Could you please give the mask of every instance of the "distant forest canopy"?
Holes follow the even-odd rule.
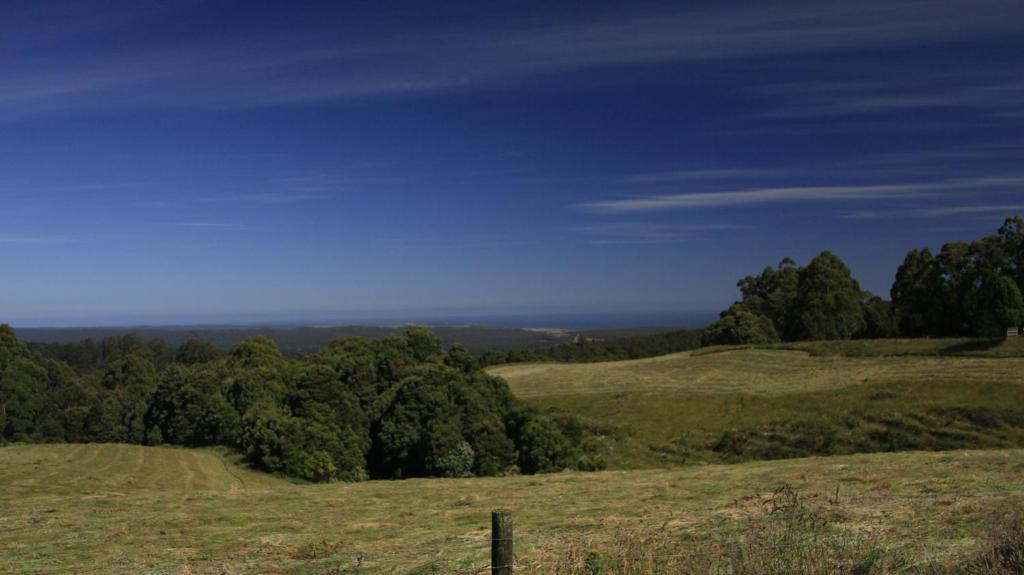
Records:
[[[66,328],[18,328],[19,338],[33,347],[48,345],[58,346],[90,340],[98,346],[103,340],[130,335],[147,340],[160,340],[171,346],[176,347],[190,340],[210,342],[222,350],[229,350],[250,337],[263,336],[274,341],[282,353],[288,356],[299,356],[317,351],[336,339],[346,337],[373,339],[403,332],[409,324],[387,326],[367,325],[308,326],[161,326]],[[573,339],[570,333],[561,331],[470,325],[427,325],[444,343],[446,348],[456,343],[461,343],[474,353],[492,349],[503,350],[530,347],[552,346]],[[599,338],[602,332],[585,332]]]
[[[768,267],[759,275],[746,277],[737,282],[743,298],[720,314],[720,319],[706,328],[703,344],[751,344],[785,341],[904,337],[1002,337],[1007,327],[1024,324],[1024,218],[1011,216],[995,234],[969,243],[955,242],[945,244],[937,256],[927,248],[911,250],[899,268],[887,301],[862,289],[843,261],[831,252],[823,252],[804,267],[799,267],[787,257],[775,268]]]
[[[700,348],[703,330],[697,329],[666,330],[654,328],[612,329],[569,332],[562,330],[526,330],[502,328],[429,326],[431,330],[447,344],[456,333],[469,336],[475,344],[476,358],[481,367],[507,363],[550,361],[576,363],[647,358]],[[89,336],[109,335],[95,339],[87,337],[77,341],[31,341],[26,344],[29,350],[66,363],[80,373],[100,368],[111,360],[133,353],[148,358],[159,371],[183,354],[209,354],[222,353],[224,341],[230,341],[235,335],[217,336],[217,328],[205,328],[196,334],[203,337],[185,340],[177,347],[172,344],[177,339],[165,340],[162,336],[166,333],[180,333],[176,330],[147,329],[138,333],[105,328],[72,330],[70,334]],[[298,358],[292,332],[321,328],[254,328],[247,330],[231,327],[230,332],[265,333],[285,354]],[[394,330],[382,333],[385,328],[366,328],[364,337],[377,338],[402,332]],[[305,346],[322,334],[302,338]],[[142,334],[161,337],[143,339]],[[313,347],[314,352],[325,346]],[[339,328],[348,331],[354,328]]]
[[[493,350],[485,351],[479,355],[479,362],[484,366],[508,363],[533,362],[552,362],[577,363],[637,359],[660,356],[699,348],[702,344],[703,329],[685,329],[666,332],[622,337],[606,340],[590,340],[581,336],[578,341],[566,342],[553,347],[517,349],[504,352]]]
[[[475,358],[459,344],[445,351],[439,338],[423,327],[375,339],[343,338],[304,358],[286,358],[267,337],[248,338],[227,353],[206,342],[188,341],[175,349],[158,340],[145,341],[133,336],[106,338],[91,350],[88,345],[68,344],[77,369],[20,343],[13,329],[0,325],[0,442],[120,442],[149,445],[226,446],[239,450],[253,467],[311,481],[352,480],[422,476],[460,476],[547,472],[566,468],[597,469],[604,465],[590,450],[588,433],[573,417],[543,414],[516,401],[504,381],[481,372]]]

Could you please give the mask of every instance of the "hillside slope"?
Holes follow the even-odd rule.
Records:
[[[606,437],[607,459],[612,468],[638,468],[696,461],[723,461],[877,451],[1024,446],[1024,357],[932,356],[936,347],[908,341],[909,351],[896,342],[809,344],[806,348],[712,348],[642,360],[588,364],[523,364],[491,368],[488,372],[505,378],[516,395],[537,406],[560,409],[578,415]]]
[[[502,507],[512,509],[516,523],[517,553],[526,573],[550,573],[573,545],[601,551],[629,534],[654,533],[665,541],[697,545],[739,535],[780,485],[790,485],[811,506],[828,509],[839,533],[880,533],[886,547],[917,557],[952,557],[971,552],[979,543],[975,536],[992,512],[1024,499],[1024,450],[883,454],[624,472],[576,473],[498,478],[377,481],[356,484],[296,485],[240,469],[214,452],[118,445],[9,446],[0,450],[0,573],[232,573],[467,573],[487,562],[489,511]]]
[[[685,393],[779,395],[800,392],[833,390],[848,386],[872,383],[955,381],[975,384],[994,382],[1024,383],[1024,358],[998,359],[963,357],[900,357],[896,356],[850,357],[835,355],[812,355],[799,349],[726,349],[716,353],[686,352],[648,359],[584,364],[564,364],[548,363],[512,365],[489,368],[489,372],[507,380],[517,396],[523,398],[627,392],[665,391]]]

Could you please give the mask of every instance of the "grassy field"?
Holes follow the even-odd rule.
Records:
[[[607,461],[612,468],[631,469],[699,461],[731,461],[804,455],[896,450],[995,447],[1024,447],[1024,347],[1018,342],[983,342],[964,340],[907,340],[903,341],[827,342],[756,348],[710,348],[644,360],[586,364],[518,364],[492,368],[488,371],[506,379],[516,395],[535,405],[577,414],[604,435]]]
[[[238,467],[218,452],[119,445],[8,446],[0,451],[0,573],[470,573],[487,563],[489,511],[501,507],[512,509],[516,523],[517,555],[525,573],[559,573],[569,551],[612,549],[625,538],[648,532],[688,548],[740,539],[780,485],[790,485],[811,506],[830,511],[837,532],[853,538],[876,538],[885,548],[919,561],[965,556],[979,545],[977,535],[993,512],[1024,501],[1024,451],[1010,450],[862,455],[643,471],[618,471],[475,479],[416,480],[323,485],[296,485]]]
[[[79,573],[209,574],[482,573],[487,562],[490,510],[509,507],[516,517],[518,572],[575,575],[585,573],[704,573],[724,566],[723,574],[849,572],[865,557],[892,558],[894,569],[870,572],[931,573],[925,566],[962,563],[987,546],[983,534],[996,514],[1024,506],[1024,356],[1018,342],[929,341],[821,343],[755,348],[714,348],[644,360],[598,364],[520,364],[494,368],[526,402],[579,414],[600,437],[611,471],[476,479],[426,479],[304,486],[245,469],[226,451],[107,445],[16,445],[0,449],[0,574]],[[824,452],[831,457],[793,457]]]

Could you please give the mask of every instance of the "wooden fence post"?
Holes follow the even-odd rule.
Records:
[[[491,575],[512,575],[514,559],[513,534],[513,525],[511,512],[507,510],[497,510],[492,512]]]

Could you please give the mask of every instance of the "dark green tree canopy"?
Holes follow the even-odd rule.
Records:
[[[13,359],[20,356],[24,356],[27,352],[26,346],[18,340],[14,331],[8,324],[0,324],[0,371],[3,371]]]
[[[877,296],[869,296],[863,306],[864,312],[865,328],[856,336],[867,339],[880,339],[897,337],[899,333],[899,328],[891,302],[884,300]]]
[[[942,280],[934,257],[929,248],[910,250],[897,271],[895,281],[890,291],[894,310],[901,334],[912,337],[922,336],[937,331],[941,318],[933,316],[935,303],[942,298],[943,287]]]
[[[722,313],[719,320],[714,323],[705,330],[704,341],[705,345],[729,345],[774,343],[779,341],[779,336],[771,320],[765,316],[750,310],[745,304],[737,303]]]
[[[845,263],[833,253],[824,251],[799,272],[796,298],[793,304],[791,339],[806,340],[850,339],[865,328],[863,304],[865,294]]]
[[[759,276],[748,276],[737,282],[743,299],[723,312],[718,320],[705,330],[704,344],[754,344],[813,339],[848,339],[854,337],[865,337],[870,328],[872,334],[892,334],[891,319],[887,317],[887,303],[862,290],[849,269],[838,256],[827,251],[814,258],[806,267],[798,267],[792,259],[786,257],[776,268],[766,267]]]
[[[440,340],[428,329],[415,328],[371,342],[352,338],[338,340],[306,358],[285,358],[269,338],[248,338],[226,354],[194,340],[166,353],[162,346],[133,337],[80,345],[41,348],[58,356],[78,358],[80,371],[26,348],[7,325],[0,328],[0,443],[11,441],[118,442],[193,446],[224,445],[238,450],[253,467],[308,481],[361,480],[370,477],[461,476],[543,471],[581,466],[583,435],[562,431],[581,428],[571,419],[553,419],[535,412],[513,417],[519,406],[503,381],[481,372],[475,359],[459,345],[445,352]],[[588,469],[595,468],[593,457],[585,461]]]
[[[745,277],[737,283],[743,298],[721,314],[720,319],[706,329],[704,344],[763,343],[775,340],[763,322],[770,322],[777,337],[785,341],[830,339],[906,337],[999,337],[1010,327],[1024,324],[1024,229],[1024,217],[1008,217],[996,234],[970,242],[945,243],[937,255],[927,248],[910,250],[897,270],[890,292],[891,303],[862,290],[846,264],[835,254],[825,251],[801,268],[787,257],[775,268],[767,267],[758,275]]]
[[[178,347],[175,357],[177,363],[188,365],[211,362],[223,356],[223,354],[217,347],[210,343],[194,339],[190,339]]]
[[[970,336],[999,337],[1008,327],[1021,325],[1024,306],[1019,305],[1017,296],[1024,291],[1024,218],[1012,217],[1007,219],[995,235],[982,238],[972,242],[953,242],[945,244],[936,257],[927,249],[911,250],[898,270],[891,292],[895,314],[902,334],[910,336]]]
[[[798,293],[799,269],[790,257],[782,260],[776,268],[766,267],[759,276],[748,276],[740,280],[737,285],[741,291],[743,304],[750,311],[771,321],[775,332],[780,336],[789,333],[791,326],[792,309]]]

